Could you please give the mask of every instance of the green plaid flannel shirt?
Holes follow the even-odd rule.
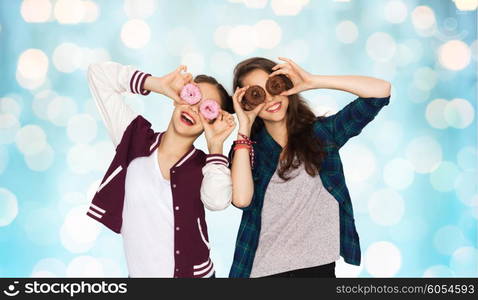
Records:
[[[344,176],[339,150],[351,137],[358,135],[367,124],[374,119],[383,106],[389,104],[390,96],[382,98],[367,98],[359,97],[350,103],[334,115],[317,119],[313,128],[316,135],[323,143],[326,156],[322,164],[319,174],[324,186],[334,197],[339,202],[340,226],[340,254],[348,264],[360,265],[361,255],[359,240],[355,225],[351,200]],[[259,240],[261,225],[261,214],[264,196],[270,180],[276,170],[282,148],[274,141],[265,128],[262,128],[256,135],[251,137],[254,141],[255,161],[253,170],[254,192],[251,203],[247,208],[242,208],[243,213],[237,237],[234,257],[229,277],[249,277]],[[232,147],[229,156],[232,163]]]

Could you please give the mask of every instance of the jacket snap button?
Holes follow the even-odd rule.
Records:
[[[179,255],[180,253],[180,251],[178,250],[176,250],[176,254]]]
[[[175,210],[178,211],[179,210],[179,206],[175,206]]]
[[[173,184],[173,188],[176,188],[176,184]]]
[[[180,227],[176,227],[176,231],[179,231],[180,229]]]
[[[172,173],[175,173],[175,170],[172,170]]]

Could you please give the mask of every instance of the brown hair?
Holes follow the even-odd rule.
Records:
[[[284,151],[284,160],[280,161],[280,166],[278,172],[279,176],[284,180],[291,179],[285,175],[291,169],[297,169],[301,163],[304,163],[306,172],[311,176],[316,176],[320,169],[321,164],[325,156],[321,142],[314,134],[313,129],[313,125],[317,118],[310,108],[306,101],[298,94],[288,95],[289,101],[286,117],[286,124],[288,139]],[[265,58],[255,57],[243,61],[236,66],[234,70],[233,90],[242,86],[242,81],[244,77],[252,71],[258,69],[265,71],[269,74],[272,73],[272,68],[277,64],[273,61]],[[255,135],[260,129],[264,127],[264,121],[258,116],[254,122],[252,127],[251,136]],[[288,90],[293,87],[292,82],[287,80],[286,85]]]
[[[201,74],[203,75],[198,75],[194,78],[194,82],[197,83],[208,83],[214,85],[218,90],[219,94],[221,98],[221,107],[223,110],[228,112],[232,114],[234,111],[233,107],[232,98],[224,87],[213,77],[206,75]]]

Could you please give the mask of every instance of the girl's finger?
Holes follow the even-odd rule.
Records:
[[[284,63],[282,64],[278,64],[273,67],[272,70],[275,70],[287,67],[289,67],[288,63]]]
[[[259,114],[259,113],[266,104],[265,102],[262,103],[257,106],[257,107],[252,110],[253,113],[257,115]]]

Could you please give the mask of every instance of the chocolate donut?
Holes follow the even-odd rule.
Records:
[[[257,85],[255,85],[248,88],[245,93],[243,101],[241,103],[243,109],[247,111],[253,110],[257,106],[265,101],[266,94],[263,88]]]
[[[278,95],[287,90],[287,86],[286,81],[287,83],[287,77],[281,74],[280,74],[269,78],[266,83],[266,88],[268,92],[272,95]]]

